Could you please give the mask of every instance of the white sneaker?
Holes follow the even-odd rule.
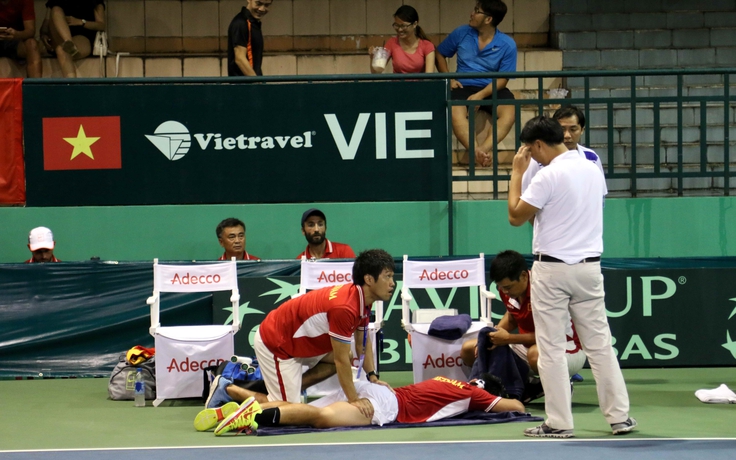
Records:
[[[610,424],[614,435],[619,435],[628,433],[632,431],[637,425],[637,421],[633,418],[629,418],[625,421],[620,423]]]
[[[547,423],[542,423],[541,425],[532,428],[528,428],[524,430],[524,435],[530,437],[538,437],[561,438],[570,438],[574,437],[574,431],[571,429],[564,430],[562,429],[555,429],[550,427],[545,424]]]

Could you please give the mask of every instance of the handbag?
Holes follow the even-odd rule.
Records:
[[[95,37],[92,54],[95,56],[106,56],[108,53],[108,42],[107,35],[105,31],[98,31]]]

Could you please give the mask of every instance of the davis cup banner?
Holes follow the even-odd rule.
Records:
[[[124,205],[370,201],[438,201],[448,199],[446,82],[442,81],[399,81],[347,83],[233,84],[224,83],[160,84],[151,79],[139,85],[119,80],[97,85],[74,85],[27,81],[23,87],[27,206]]]

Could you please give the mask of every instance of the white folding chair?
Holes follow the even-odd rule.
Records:
[[[343,284],[352,283],[352,268],[355,261],[335,261],[328,259],[307,259],[305,255],[301,257],[301,267],[299,295],[303,295],[309,290],[317,289],[328,286]]]
[[[302,255],[299,292],[297,296],[305,294],[307,291],[335,285],[353,283],[352,270],[354,261],[333,261],[329,259],[307,259]],[[384,306],[382,301],[376,301],[372,307],[377,321],[369,323],[368,332],[372,344],[375,364],[378,372],[379,355],[377,353],[379,347],[376,341],[376,337],[383,325]],[[308,396],[322,396],[335,389],[341,388],[336,375],[307,389]],[[359,357],[356,352],[354,340],[352,344],[353,362],[353,367],[359,367]]]
[[[147,299],[151,314],[151,325],[149,332],[155,338],[156,360],[156,382],[157,398],[152,405],[157,406],[165,399],[196,397],[201,396],[203,391],[203,378],[202,369],[229,359],[234,354],[234,335],[240,328],[239,303],[240,298],[237,281],[237,267],[234,257],[231,261],[204,265],[166,265],[158,263],[158,259],[154,259],[153,269],[154,275],[153,295]],[[232,306],[233,325],[208,325],[163,327],[160,323],[160,301],[162,292],[211,292],[228,290],[232,292],[230,299]]]
[[[439,376],[462,380],[468,379],[460,356],[462,343],[469,339],[476,338],[479,329],[492,324],[491,317],[491,300],[495,298],[494,294],[487,290],[485,282],[485,269],[484,254],[480,253],[479,257],[468,259],[425,261],[412,261],[404,254],[403,267],[403,282],[401,291],[402,303],[402,327],[411,334],[413,374],[415,383]],[[478,288],[471,290],[471,315],[478,314],[468,331],[458,340],[448,340],[428,335],[431,322],[438,316],[449,315],[457,315],[458,309],[439,310],[421,309],[420,305],[415,305],[414,316],[410,317],[413,299],[409,289],[450,288],[462,287]],[[478,312],[472,311],[474,304]]]

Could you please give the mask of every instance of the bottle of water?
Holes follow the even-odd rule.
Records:
[[[135,380],[134,393],[135,407],[143,407],[146,405],[145,396],[145,382],[143,378],[142,369],[137,367]]]

